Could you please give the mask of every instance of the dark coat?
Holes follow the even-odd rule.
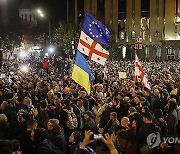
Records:
[[[55,128],[54,130],[50,131],[48,131],[49,135],[48,137],[51,142],[62,152],[60,153],[65,153],[66,144],[64,131],[63,128],[59,127]]]
[[[127,129],[121,126],[120,126],[117,132],[116,133],[117,137],[116,146],[121,148],[116,150],[121,150],[118,152],[123,152],[124,150],[126,154],[134,154],[136,150],[135,151],[136,144],[135,146],[135,141],[134,139],[136,135],[136,130],[135,128]]]
[[[83,128],[83,132],[86,130],[90,130],[95,133],[97,133],[97,125],[95,121],[95,119],[94,121],[91,117],[87,122],[86,120]]]
[[[22,154],[34,154],[33,145],[33,143],[30,137],[31,137],[31,131],[27,131],[23,133],[18,139],[20,142],[21,147],[20,145],[20,151],[22,151]]]
[[[176,136],[177,130],[176,132],[177,126],[177,120],[178,122],[177,117],[177,112],[178,111],[174,110],[170,112],[165,119],[167,123],[168,128],[167,135],[172,136]]]
[[[54,144],[53,144],[47,139],[46,139],[41,142],[35,145],[34,148],[35,154],[54,154],[54,152],[53,152],[55,148]]]
[[[137,140],[140,145],[140,146],[148,143],[146,141],[148,135],[152,133],[159,132],[161,135],[161,131],[160,126],[159,128],[156,124],[152,123],[147,123],[149,124],[146,124],[140,128],[140,129],[137,135]]]

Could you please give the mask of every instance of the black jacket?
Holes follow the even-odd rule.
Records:
[[[54,145],[55,144],[53,144],[47,139],[46,139],[41,142],[35,145],[34,144],[34,148],[35,154],[55,154],[55,149],[56,149]]]
[[[65,149],[66,145],[65,136],[63,128],[59,127],[57,127],[57,128],[51,131],[48,131],[49,135],[48,137],[51,142],[62,152],[60,153],[65,153]]]
[[[148,135],[152,133],[159,132],[161,135],[161,131],[160,126],[159,128],[156,124],[152,123],[148,123],[148,124],[143,125],[140,129],[137,135],[137,140],[139,144],[140,142],[140,146],[141,145],[147,144],[146,140]]]

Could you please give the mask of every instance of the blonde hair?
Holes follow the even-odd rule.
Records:
[[[5,114],[0,114],[0,124],[5,123],[9,120],[8,119]]]

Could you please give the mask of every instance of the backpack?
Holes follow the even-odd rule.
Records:
[[[78,127],[78,123],[77,118],[74,112],[73,113],[73,109],[71,106],[71,110],[63,109],[66,113],[67,111],[67,127],[70,129],[74,129]]]

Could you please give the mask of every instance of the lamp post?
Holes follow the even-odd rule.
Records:
[[[50,45],[52,41],[51,36],[51,25],[50,21],[46,16],[46,19],[48,22],[48,30],[49,40]],[[44,14],[43,13],[39,8],[37,11],[39,16],[42,18],[45,18]]]

